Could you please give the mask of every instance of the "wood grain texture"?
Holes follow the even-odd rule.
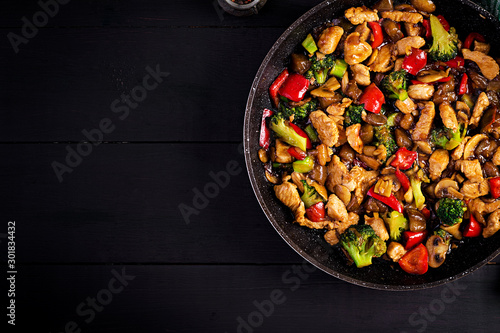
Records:
[[[260,323],[255,302],[266,305],[268,316],[261,315],[261,324],[255,326],[255,332],[325,332],[335,327],[335,332],[415,332],[424,328],[428,332],[484,332],[500,325],[500,290],[498,286],[500,266],[488,266],[447,286],[413,292],[387,292],[367,289],[345,283],[309,266],[294,265],[246,266],[120,266],[57,266],[23,266],[19,277],[19,313],[30,313],[30,321],[36,320],[39,331],[60,332],[68,321],[75,321],[84,332],[154,332],[245,332],[249,330],[239,329],[238,317]],[[115,276],[111,270],[133,277],[120,293],[112,294],[112,299],[100,312],[94,311],[95,317],[89,324],[90,314],[79,316],[75,309],[83,302],[82,311],[88,310],[87,297],[107,300],[104,295],[110,281]],[[280,294],[273,310],[269,303],[272,292]],[[28,320],[18,320],[22,327]]]

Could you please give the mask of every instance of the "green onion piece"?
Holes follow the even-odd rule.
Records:
[[[348,67],[348,64],[342,59],[336,59],[335,63],[330,72],[330,74],[336,77],[341,78],[342,78]]]
[[[302,173],[307,173],[313,170],[314,166],[314,160],[309,156],[308,156],[303,160],[298,160],[294,162],[293,163],[293,169],[295,172]]]
[[[304,130],[308,136],[311,141],[312,142],[317,143],[315,142],[319,142],[319,139],[317,134],[315,130],[310,123]]]
[[[468,94],[463,94],[461,98],[462,102],[466,103],[469,107],[471,109],[473,109],[474,105],[474,103],[470,95]]]
[[[310,54],[314,54],[318,49],[313,37],[312,36],[311,34],[308,34],[306,38],[302,43],[302,45]]]

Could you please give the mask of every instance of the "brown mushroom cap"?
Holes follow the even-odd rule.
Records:
[[[439,267],[444,263],[449,246],[439,235],[433,235],[426,241],[426,247],[429,254],[429,258],[428,262],[430,267],[435,268]]]
[[[444,178],[438,183],[437,183],[434,189],[434,193],[437,198],[443,198],[445,197],[462,200],[464,198],[463,194],[459,192],[459,187],[457,182],[449,178]]]

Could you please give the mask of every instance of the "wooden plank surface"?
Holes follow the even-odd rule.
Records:
[[[98,266],[24,266],[20,268],[18,307],[19,323],[37,321],[37,331],[62,332],[68,322],[73,321],[84,332],[250,332],[328,332],[333,330],[337,332],[486,332],[500,325],[500,291],[498,284],[500,265],[490,265],[466,277],[444,286],[413,292],[388,292],[366,289],[340,281],[307,265],[290,265],[251,266],[189,265],[157,266],[130,265]],[[89,299],[96,298],[96,311],[89,304]],[[110,281],[113,290],[122,289],[114,293],[109,292]],[[122,284],[116,274],[125,278]]]

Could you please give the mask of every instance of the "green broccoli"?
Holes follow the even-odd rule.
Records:
[[[463,217],[464,213],[467,209],[465,204],[462,200],[449,198],[443,198],[438,201],[438,207],[436,213],[439,218],[444,225],[448,226],[452,226],[462,222]]]
[[[343,247],[348,253],[358,268],[364,267],[372,264],[372,258],[382,256],[386,251],[386,243],[379,237],[376,234],[372,227],[368,225],[354,225],[350,227],[341,235],[340,242]]]
[[[460,124],[460,128],[455,131],[451,131],[453,130],[447,128],[433,129],[431,132],[431,141],[434,145],[444,149],[451,150],[457,147],[464,139],[467,132],[467,128],[464,124]]]
[[[392,127],[387,124],[386,125],[378,126],[374,127],[374,133],[375,137],[379,144],[381,144],[386,147],[387,155],[387,159],[391,156],[397,151],[399,147],[398,147],[393,134],[392,133],[391,128]]]
[[[288,118],[293,115],[295,120],[301,120],[305,118],[309,115],[310,112],[317,110],[318,106],[318,101],[315,99],[311,99],[310,101],[300,106],[293,107],[289,107],[286,103],[280,103],[279,109],[283,114],[285,118]]]
[[[389,234],[391,239],[395,241],[400,241],[402,236],[403,232],[409,229],[409,225],[408,221],[403,214],[396,211],[392,211],[391,213],[383,217],[385,222],[389,228]]]
[[[397,71],[394,71],[389,74],[385,76],[381,83],[384,91],[386,92],[388,97],[394,99],[398,99],[402,101],[406,100],[408,98],[407,87],[407,79],[405,70],[401,70]]]
[[[308,208],[320,202],[324,202],[324,200],[321,196],[313,186],[309,186],[305,180],[301,180],[302,183],[304,187],[304,192],[301,198],[304,203],[306,208]]]
[[[433,15],[430,15],[430,22],[433,40],[431,48],[429,50],[429,55],[433,60],[446,62],[456,57],[458,52],[458,37],[456,33],[455,28],[451,27],[448,33],[444,28],[437,17]]]
[[[318,59],[316,54],[309,59],[312,63],[311,68],[305,73],[305,77],[309,79],[314,76],[315,79],[318,84],[321,85],[325,83],[328,76],[329,70],[334,66],[335,62],[335,58],[332,54],[328,55],[325,55],[322,59]]]
[[[271,118],[270,125],[270,129],[274,131],[278,137],[280,137],[282,140],[291,145],[299,148],[304,151],[307,151],[307,138],[301,136],[290,126],[289,122],[282,113],[278,112]]]
[[[364,111],[364,107],[361,105],[355,105],[351,104],[346,110],[344,114],[344,127],[348,127],[355,124],[360,123],[361,123],[362,119],[362,112]]]
[[[421,169],[418,169],[418,171],[414,171],[410,172],[410,184],[412,189],[413,195],[414,200],[416,208],[420,210],[423,209],[425,202],[425,197],[423,193],[422,194],[422,189],[421,187],[423,182],[427,183],[431,181],[429,179]]]
[[[447,244],[449,245],[453,237],[451,234],[444,230],[440,228],[436,230],[435,229],[434,234],[439,236],[444,240],[445,244]]]

